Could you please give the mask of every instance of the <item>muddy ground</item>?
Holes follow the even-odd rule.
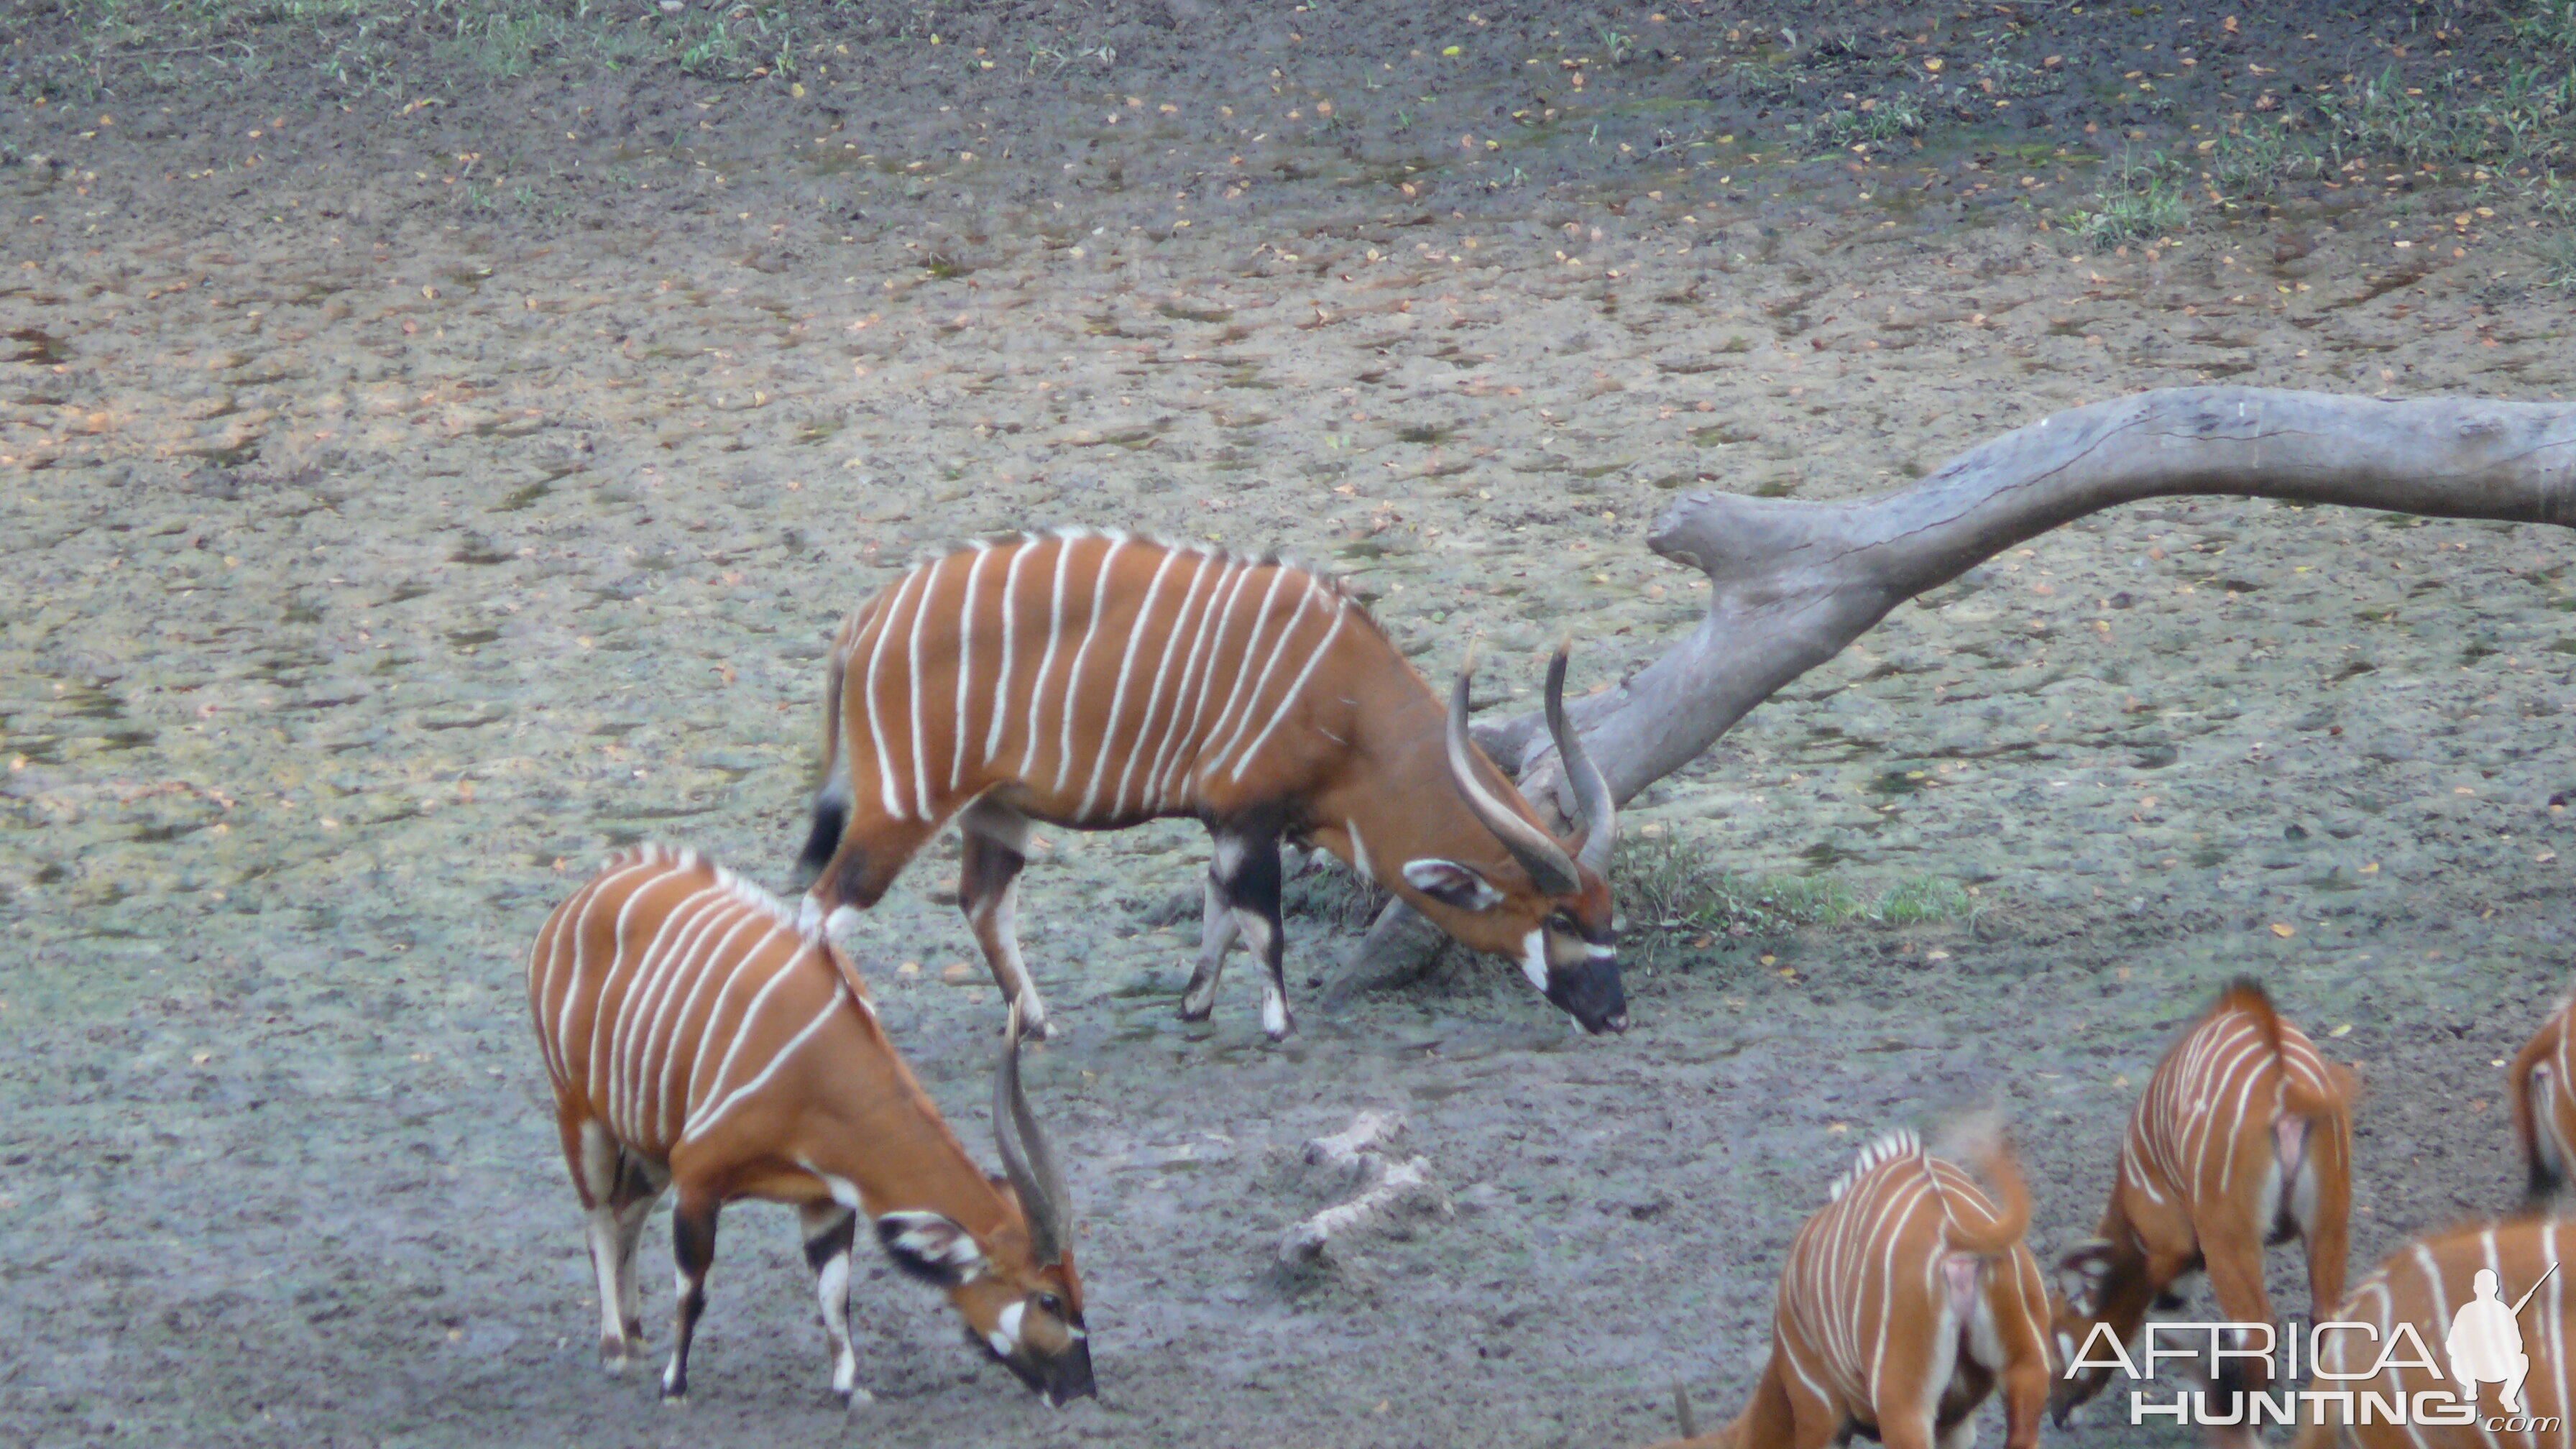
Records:
[[[1668,1383],[1729,1414],[1762,1356],[1779,1252],[1855,1146],[1880,1129],[1991,1101],[2018,1126],[2045,1254],[2090,1228],[2130,1101],[2165,1040],[2230,972],[2252,971],[2364,1081],[2355,1274],[2412,1232],[2513,1200],[2498,1070],[2565,981],[2576,590],[2562,533],[2216,500],[2127,508],[2052,534],[1897,614],[1631,807],[1631,841],[1737,871],[1879,893],[1937,880],[1940,919],[1631,936],[1632,1032],[1581,1039],[1495,961],[1324,1013],[1315,981],[1352,938],[1320,918],[1291,922],[1300,1034],[1266,1045],[1240,965],[1207,1026],[1174,1021],[1204,843],[1193,826],[1048,840],[1022,910],[1063,1039],[1033,1056],[1032,1090],[1070,1159],[1102,1396],[1050,1415],[962,1346],[943,1304],[875,1268],[856,1294],[869,1411],[836,1410],[786,1214],[730,1214],[689,1407],[594,1371],[589,1280],[520,993],[520,955],[542,916],[606,850],[644,837],[689,844],[783,886],[815,760],[821,651],[834,622],[920,547],[1019,525],[1114,525],[1285,552],[1347,574],[1433,678],[1481,631],[1492,700],[1533,699],[1539,653],[1571,624],[1588,683],[1653,658],[1703,596],[1641,543],[1653,515],[1693,487],[1836,499],[1894,487],[1993,433],[2126,390],[2210,380],[2381,394],[2559,398],[2576,383],[2568,293],[2542,286],[2545,227],[2504,178],[2370,160],[2114,250],[2070,230],[2116,144],[2187,148],[2363,68],[2464,66],[2506,43],[2489,12],[2288,7],[2223,28],[2217,10],[1673,6],[1421,15],[1129,4],[814,11],[798,78],[578,66],[495,79],[422,38],[394,79],[105,68],[103,91],[26,79],[0,117],[0,550],[0,960],[0,1444],[1640,1444],[1669,1432]],[[926,854],[858,938],[895,1035],[978,1153],[997,1002],[942,891],[954,843]],[[1282,1275],[1279,1235],[1335,1197],[1298,1150],[1368,1108],[1401,1112],[1451,1207]],[[1858,153],[1786,130],[1900,87],[1927,99],[1924,133]],[[72,44],[46,7],[16,7],[23,55]],[[2308,1308],[2295,1248],[2272,1257],[2283,1309]],[[2076,1443],[2172,1441],[2095,1426]]]

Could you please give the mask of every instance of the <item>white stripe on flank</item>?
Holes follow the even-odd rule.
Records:
[[[811,1037],[833,1018],[840,1006],[843,987],[836,977],[831,983],[831,991],[821,1011],[776,1052],[758,1074],[726,1096],[703,1115],[695,1118],[685,1127],[680,1140],[686,1143],[718,1124],[735,1105],[764,1086]],[[783,970],[779,974],[781,978],[793,973]]]
[[[1256,756],[1292,706],[1301,698],[1307,683],[1337,637],[1347,619],[1347,604],[1335,595],[1333,622],[1308,659],[1304,667],[1287,688],[1278,707],[1260,733],[1235,759],[1229,778],[1239,781],[1249,761]]]
[[[906,684],[910,699],[914,815],[924,819],[932,818],[933,812],[926,760],[926,741],[923,717],[924,681],[921,658],[922,633],[939,580],[939,573],[951,559],[944,558],[928,566],[928,576],[914,614],[908,640]]]
[[[1025,539],[1015,546],[1011,564],[1006,572],[1001,610],[1002,635],[1001,656],[989,709],[991,718],[985,742],[985,758],[988,763],[999,753],[1012,690],[1017,618],[1016,592],[1021,567],[1036,550],[1035,540]]]
[[[1197,692],[1191,697],[1184,720],[1176,694],[1175,727],[1168,731],[1165,744],[1152,769],[1151,786],[1159,798],[1169,799],[1173,795],[1177,776],[1189,762],[1190,751],[1183,747],[1200,740],[1199,721],[1212,682],[1222,666],[1224,636],[1232,625],[1237,602],[1253,570],[1228,559],[1225,566],[1232,574],[1221,601],[1215,602],[1201,620],[1198,637],[1182,679],[1179,694],[1189,694],[1193,677],[1197,682]]]
[[[967,750],[969,693],[975,677],[973,666],[974,618],[981,594],[978,581],[991,552],[991,546],[979,543],[964,587],[959,626],[960,640],[955,673],[955,725],[952,737],[952,755],[949,789],[952,795],[960,788]]]
[[[1298,598],[1296,608],[1290,612],[1258,676],[1254,679],[1243,710],[1223,742],[1210,753],[1208,768],[1211,772],[1220,766],[1227,757],[1234,754],[1238,743],[1250,727],[1253,717],[1288,646],[1321,591],[1309,578]]]
[[[1119,727],[1138,649],[1152,628],[1153,611],[1168,572],[1181,554],[1166,549],[1150,580],[1137,614],[1129,625],[1107,717],[1100,736],[1091,749],[1093,764],[1076,817],[1085,820],[1093,818],[1098,792],[1109,756],[1114,752],[1133,753],[1136,742],[1121,738]],[[1094,629],[1100,626],[1095,607]]]
[[[1092,604],[1082,638],[1066,676],[1065,687],[1059,702],[1060,730],[1059,757],[1052,789],[1060,793],[1066,787],[1073,758],[1075,703],[1083,687],[1083,671],[1088,654],[1101,629],[1103,612],[1115,558],[1127,540],[1116,537],[1109,544],[1095,568]]]
[[[724,920],[729,894],[713,884],[690,893],[667,914],[651,945],[639,956],[621,1000],[607,1064],[591,1073],[594,1084],[606,1080],[608,1118],[629,1140],[646,1141],[636,1100],[641,1090],[640,1057],[649,1046],[649,1036],[643,1036],[660,1002],[696,969],[696,957]]]
[[[748,1042],[756,1036],[760,1015],[772,995],[795,975],[793,957],[774,968],[746,1005],[714,1073],[709,1079],[708,1092],[710,1096],[723,1089],[725,1083],[732,1079],[734,1063]],[[689,1115],[689,1127],[684,1129],[683,1137],[689,1136],[698,1121],[698,1114],[694,1109]],[[729,977],[727,993],[732,989]],[[837,987],[837,972],[833,979]]]
[[[871,649],[865,682],[870,733],[875,750],[882,802],[889,816],[896,819],[908,818],[911,813],[897,797],[894,771],[880,710],[878,680],[886,641],[895,626],[904,601],[925,571],[915,568],[899,582],[893,599],[876,623],[876,638]]]
[[[628,967],[628,953],[625,945],[627,921],[646,894],[668,876],[664,871],[656,879],[647,881],[630,891],[619,910],[610,945],[610,953],[597,987],[587,994],[593,1005],[593,1014],[579,1073],[597,1092],[603,1072],[602,1032],[614,1029],[607,1006],[610,988],[619,981],[621,967]],[[656,929],[656,941],[667,927],[667,918]]]
[[[663,1002],[646,1032],[634,1061],[632,1097],[649,1106],[650,1126],[640,1108],[635,1117],[638,1133],[650,1133],[636,1140],[660,1140],[669,1103],[669,1047],[671,1038],[686,1027],[687,1015],[668,1017],[670,1002],[679,994],[676,982],[664,995]],[[779,935],[774,922],[765,922],[735,902],[730,924],[724,919],[728,912],[720,906],[705,913],[713,919],[701,935],[702,950],[696,950],[683,972],[674,973],[690,984],[689,1003],[696,1001],[695,987],[706,978],[709,963],[734,954],[756,952]],[[747,930],[755,931],[755,945],[739,947],[736,940]],[[645,1097],[645,1078],[652,1077],[652,1096]]]
[[[574,1007],[586,997],[581,984],[588,972],[587,947],[591,915],[611,885],[638,871],[657,868],[658,862],[640,859],[622,870],[594,881],[587,891],[582,908],[572,923],[573,969],[561,999],[553,1039],[559,1074],[570,1080],[577,1075],[586,1079],[590,1063],[586,1056],[577,1073],[571,1061],[570,1040]],[[627,910],[632,906],[633,892],[620,905],[614,929],[622,935]],[[608,970],[613,972],[617,953],[613,936]]]
[[[751,957],[738,955],[727,967],[722,979],[718,981],[695,1047],[686,1057],[687,1071],[682,1100],[691,1108],[683,1117],[694,1115],[695,1106],[721,1088],[722,1072],[714,1069],[713,1040],[727,1004],[732,1000],[735,983]],[[756,1001],[745,1007],[744,1021],[757,1005]]]
[[[692,955],[703,945],[714,911],[705,908],[712,902],[720,906],[724,895],[712,882],[690,891],[666,911],[651,940],[632,956],[625,987],[620,996],[605,1061],[595,1063],[590,1074],[594,1084],[606,1081],[612,1118],[622,1106],[628,1062],[636,1049],[636,1037],[668,986],[686,975]]]
[[[1064,600],[1068,561],[1073,545],[1073,539],[1059,535],[1055,563],[1050,617],[1046,645],[1039,669],[1030,686],[1024,751],[1017,772],[1024,780],[1030,771],[1040,737],[1040,714],[1045,686],[1062,637]]]
[[[671,1074],[684,1065],[694,1074],[696,1059],[677,1050],[680,1037],[687,1031],[689,1023],[697,1018],[698,1003],[715,979],[714,964],[729,958],[738,964],[757,952],[749,951],[713,955],[693,972],[689,988],[665,1032],[657,1025],[656,1034],[662,1038],[662,1053],[655,1097],[657,1129],[673,1104]],[[710,1025],[723,1006],[721,986],[706,1004],[707,1020]],[[684,1081],[676,1115],[685,1119],[687,1104],[686,1085]]]
[[[1223,746],[1211,750],[1203,748],[1226,732],[1228,721],[1234,718],[1238,702],[1244,703],[1246,716],[1255,703],[1244,698],[1253,681],[1252,661],[1265,625],[1269,624],[1277,595],[1292,573],[1284,567],[1274,567],[1273,578],[1249,620],[1249,631],[1232,670],[1233,681],[1219,713],[1204,732],[1199,733],[1202,773],[1225,754]],[[1301,595],[1297,609],[1283,622],[1281,638],[1283,645],[1308,597]]]
[[[1158,753],[1177,722],[1179,700],[1177,688],[1173,692],[1172,717],[1164,722],[1160,736],[1155,733],[1155,723],[1170,677],[1170,669],[1184,631],[1189,625],[1193,605],[1200,602],[1200,587],[1208,579],[1210,557],[1197,553],[1192,577],[1164,634],[1164,647],[1156,667],[1153,686],[1139,719],[1133,747],[1125,752],[1126,760],[1111,800],[1113,811],[1123,810],[1139,763]],[[1153,797],[1149,771],[1145,798],[1139,798],[1138,809],[1144,812],[1161,808],[1161,802]]]

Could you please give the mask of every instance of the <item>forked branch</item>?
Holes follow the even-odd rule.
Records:
[[[2576,405],[2445,399],[2397,401],[2271,389],[2215,387],[2157,390],[2068,410],[1977,446],[1901,492],[1849,502],[1815,503],[1700,491],[1682,498],[1658,520],[1647,541],[1658,554],[1704,571],[1713,586],[1707,615],[1664,655],[1615,688],[1571,703],[1572,720],[1619,804],[1708,750],[1739,718],[1801,674],[1833,657],[1900,603],[2039,533],[2113,505],[2170,494],[2263,497],[2426,515],[2576,525]],[[1475,727],[1477,742],[1520,781],[1529,800],[1569,818],[1573,809],[1539,712]],[[1404,970],[1419,951],[1395,907],[1333,983],[1338,997]]]

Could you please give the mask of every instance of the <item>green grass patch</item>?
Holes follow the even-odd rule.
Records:
[[[1838,926],[1857,923],[1909,926],[1971,919],[1979,905],[1956,880],[1935,876],[1910,877],[1873,889],[1835,874],[1755,876],[1727,870],[1711,861],[1705,852],[1666,835],[1624,839],[1611,869],[1612,883],[1626,920],[1623,946],[1650,957],[1685,949],[1703,938],[1775,933],[1804,926]]]
[[[1803,129],[1807,143],[1820,150],[1844,149],[1856,144],[1881,144],[1923,134],[1927,120],[1919,103],[1913,96],[1901,94],[1868,99],[1853,107],[1829,112]]]
[[[2091,245],[2110,246],[2176,235],[2188,229],[2192,218],[2189,165],[2160,151],[2150,151],[2143,157],[2125,157],[2113,167],[2092,211],[2076,211],[2067,223]]]

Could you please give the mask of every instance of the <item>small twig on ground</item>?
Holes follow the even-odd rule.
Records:
[[[1308,1142],[1304,1158],[1310,1165],[1329,1166],[1366,1185],[1357,1197],[1317,1213],[1291,1227],[1282,1238],[1277,1257],[1283,1266],[1305,1265],[1319,1259],[1333,1240],[1368,1226],[1386,1214],[1406,1208],[1448,1216],[1454,1211],[1446,1196],[1430,1178],[1427,1157],[1417,1155],[1395,1162],[1384,1150],[1402,1131],[1402,1117],[1368,1110],[1359,1114],[1350,1129]]]

